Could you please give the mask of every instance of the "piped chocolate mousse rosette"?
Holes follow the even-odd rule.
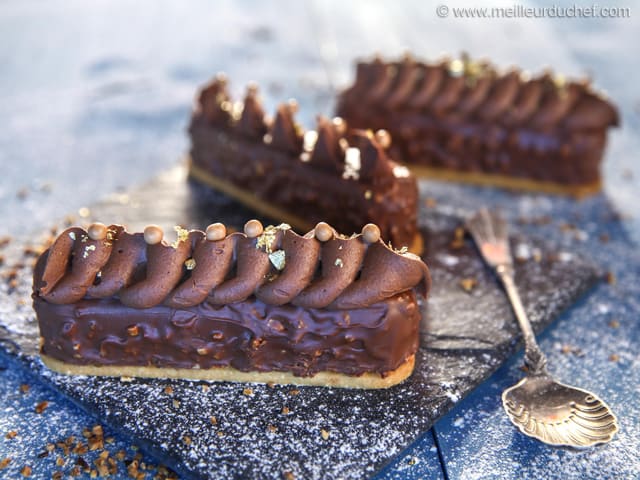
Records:
[[[375,133],[365,130],[349,130],[343,120],[318,117],[316,130],[304,131],[294,118],[298,105],[293,101],[279,105],[273,120],[266,117],[255,85],[249,85],[244,102],[233,103],[228,93],[226,77],[218,76],[199,93],[189,129],[192,144],[190,170],[191,177],[231,196],[258,212],[285,221],[301,231],[307,231],[320,221],[326,221],[345,234],[357,232],[367,223],[375,223],[380,228],[383,240],[398,248],[405,246],[417,254],[422,251],[422,240],[417,227],[418,192],[416,180],[406,168],[393,162],[384,151],[390,142],[386,132]]]
[[[52,370],[67,374],[156,377],[301,384],[361,388],[384,388],[399,383],[411,374],[419,341],[420,312],[416,296],[426,297],[430,287],[429,268],[414,254],[391,248],[381,240],[379,227],[368,223],[359,235],[343,236],[323,221],[302,237],[285,225],[264,227],[255,219],[245,225],[244,233],[228,233],[223,224],[211,224],[205,231],[177,229],[177,240],[170,244],[163,240],[163,231],[157,226],[148,226],[143,233],[128,233],[123,226],[94,224],[86,230],[76,227],[65,230],[39,259],[35,268],[33,298],[41,335],[41,358]]]
[[[407,56],[400,61],[387,62],[377,58],[357,64],[355,83],[341,94],[336,113],[356,128],[378,128],[388,130],[394,140],[389,152],[393,157],[408,164],[414,173],[431,178],[465,181],[519,189],[536,190],[580,196],[597,192],[601,186],[600,166],[606,142],[607,129],[620,123],[616,107],[585,80],[568,81],[563,76],[547,71],[538,76],[531,76],[517,68],[501,71],[487,61],[474,61],[464,54],[461,59],[447,59],[434,63],[424,63]]]

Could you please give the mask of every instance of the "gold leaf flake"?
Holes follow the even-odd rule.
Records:
[[[286,260],[286,255],[284,250],[278,250],[269,254],[269,259],[276,269],[280,271],[284,269]]]

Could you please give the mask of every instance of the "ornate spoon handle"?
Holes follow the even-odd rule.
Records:
[[[525,351],[524,362],[528,370],[530,375],[540,375],[547,374],[546,367],[547,361],[546,357],[540,348],[536,340],[534,332],[523,305],[518,291],[514,281],[513,269],[505,265],[498,265],[495,270],[504,286],[523,335],[525,344]]]
[[[483,208],[467,221],[467,227],[474,239],[486,263],[494,269],[504,286],[523,335],[525,344],[525,364],[532,375],[546,374],[546,358],[538,346],[532,327],[525,310],[515,283],[513,265],[508,239],[508,229],[506,221],[498,214]]]

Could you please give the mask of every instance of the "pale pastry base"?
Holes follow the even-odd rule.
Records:
[[[299,377],[287,372],[274,371],[270,372],[243,372],[231,367],[219,367],[206,369],[164,368],[159,367],[114,365],[81,365],[69,364],[41,353],[41,359],[48,368],[62,374],[69,375],[80,375],[126,377],[167,378],[210,381],[211,382],[223,381],[257,383],[271,383],[285,385],[296,385],[319,386],[343,388],[376,389],[388,388],[400,383],[411,375],[415,362],[415,355],[411,355],[404,363],[384,377],[376,373],[365,373],[359,376],[352,376],[328,371],[320,372],[312,377]]]
[[[469,172],[457,171],[444,168],[427,167],[418,165],[410,165],[409,168],[416,176],[428,179],[461,182],[485,186],[494,186],[514,190],[519,190],[569,196],[579,199],[600,192],[602,187],[601,181],[583,185],[568,185],[496,174],[490,174],[478,172]]]
[[[205,170],[195,165],[188,158],[189,170],[189,175],[196,180],[209,186],[239,201],[254,210],[266,216],[271,217],[280,221],[291,225],[302,234],[313,229],[315,225],[308,222],[308,220],[303,219],[267,202],[248,191],[240,188],[211,174]],[[422,235],[418,233],[415,237],[411,245],[407,245],[409,251],[418,255],[422,254],[424,247]],[[402,247],[401,245],[393,246],[397,248]]]

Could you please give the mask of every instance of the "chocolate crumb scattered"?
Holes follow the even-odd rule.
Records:
[[[609,356],[609,361],[614,362],[618,362],[620,359],[619,355],[615,353],[614,353]]]
[[[31,476],[32,472],[32,468],[30,466],[26,465],[24,465],[20,472],[22,476],[27,477]]]
[[[253,389],[249,388],[244,388],[243,391],[243,395],[248,396],[252,396],[254,394]]]
[[[286,406],[285,405],[282,409],[281,413],[285,415],[286,415],[290,413],[290,409]]]
[[[190,437],[188,436],[183,436],[183,443],[188,446],[189,445],[191,445],[192,441]]]
[[[10,244],[12,239],[12,237],[8,236],[4,236],[0,237],[0,248],[4,248]]]
[[[330,432],[324,429],[321,429],[321,436],[323,439],[324,440],[328,440],[330,436]]]
[[[615,285],[617,282],[617,280],[614,273],[610,271],[608,273],[607,271],[605,278],[608,284],[611,285]]]
[[[15,438],[18,434],[19,433],[15,430],[11,430],[13,431],[9,431],[5,436],[6,439],[11,439]]]
[[[613,319],[608,323],[609,327],[614,328],[619,328],[620,326],[620,324],[618,320],[617,319]]]
[[[170,395],[173,393],[173,388],[170,386],[166,386],[164,389],[164,393]]]
[[[301,392],[297,389],[293,389],[289,391],[289,394],[292,395],[297,395]]]
[[[208,392],[210,388],[209,385],[205,384],[201,384],[203,385],[201,387],[203,392]]]
[[[0,470],[3,469],[5,469],[10,463],[12,459],[9,457],[4,457],[0,462]]]
[[[292,472],[288,471],[287,471],[283,473],[283,479],[286,480],[295,480],[295,476]]]
[[[224,432],[223,431],[220,431],[216,432],[218,436],[218,437],[222,437],[224,436]]]
[[[605,233],[604,233],[599,236],[600,243],[608,243],[610,239],[609,235]]]
[[[464,228],[460,227],[457,227],[454,231],[454,238],[450,244],[451,249],[459,249],[463,247],[464,245],[464,240],[465,232]]]
[[[60,471],[55,471],[52,475],[52,480],[61,480],[63,477],[63,473]]]
[[[216,425],[217,423],[217,418],[214,416],[210,416],[210,422],[212,425]]]
[[[35,408],[35,412],[38,414],[42,414],[49,404],[49,402],[45,400],[37,404]]]
[[[278,431],[276,430],[278,430],[276,426],[272,425],[268,425],[268,428],[269,432],[274,433]]]
[[[469,277],[471,278],[465,278],[460,280],[459,284],[461,288],[465,291],[469,293],[470,292],[477,286],[477,280],[474,278]]]

